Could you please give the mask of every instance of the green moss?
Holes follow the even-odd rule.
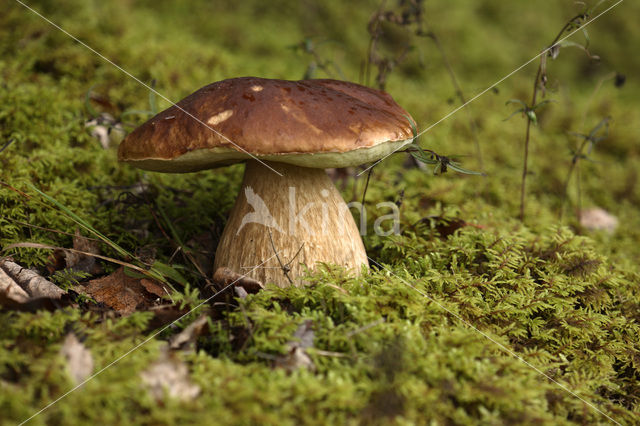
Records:
[[[640,41],[636,4],[626,2],[590,26],[591,51],[603,57],[599,65],[589,64],[578,50],[563,49],[558,60],[548,62],[552,103],[544,107],[532,132],[527,226],[516,221],[525,123],[503,105],[510,98],[528,99],[535,72],[532,64],[467,107],[476,122],[488,178],[448,174],[438,177],[405,166],[399,155],[376,167],[366,197],[371,214],[378,202],[401,200],[402,236],[365,236],[368,255],[382,266],[355,280],[328,266],[309,278],[311,285],[303,289],[268,289],[248,298],[210,322],[211,334],[200,339],[195,354],[181,355],[203,393],[194,401],[156,403],[140,383],[139,373],[158,357],[160,346],[176,329],[167,330],[34,419],[32,424],[243,424],[370,424],[594,424],[608,422],[605,417],[532,369],[531,365],[621,423],[632,424],[640,413],[639,290],[640,191],[637,181],[638,86],[631,79],[638,67],[638,56],[628,50]],[[182,251],[175,255],[178,239],[208,264],[240,183],[242,165],[182,176],[147,173],[117,164],[115,146],[104,150],[84,125],[95,111],[109,113],[129,131],[146,118],[131,111],[150,109],[148,90],[15,2],[0,16],[0,143],[0,171],[0,248],[24,240],[70,248],[77,224],[44,202],[27,184],[34,184],[130,252],[175,265],[191,284],[173,299],[191,308],[204,298],[205,281]],[[174,101],[215,80],[246,75],[295,79],[304,76],[313,58],[290,48],[310,36],[325,59],[335,62],[346,79],[358,80],[369,39],[365,28],[378,2],[215,2],[40,2],[38,10],[147,84]],[[150,336],[148,312],[114,319],[69,308],[50,313],[0,312],[0,413],[6,422],[20,422],[72,388],[59,352],[65,334],[72,329],[91,351],[98,371]],[[578,10],[572,4],[536,5],[521,1],[508,6],[488,1],[459,0],[451,4],[427,3],[425,16],[439,37],[468,99],[535,55]],[[386,87],[424,129],[456,108],[457,101],[441,56],[428,38],[416,38],[408,60],[391,74]],[[581,204],[601,206],[620,218],[617,232],[584,234],[571,214],[579,195],[573,182],[566,201],[562,189],[575,143],[567,132],[586,132],[608,114],[613,118],[610,134],[581,166]],[[442,154],[474,154],[467,114],[461,111],[423,135],[421,145]],[[288,372],[271,367],[274,358],[284,354],[296,328],[311,319],[316,337],[309,354],[317,370]],[[49,251],[16,248],[8,253],[22,264],[42,268]],[[620,89],[607,80],[596,94],[597,81],[612,70],[629,75],[629,82]],[[464,167],[481,169],[474,157],[462,157]],[[353,179],[342,187],[346,199],[352,198]],[[176,326],[184,328],[198,313],[192,313]],[[119,257],[113,250],[102,246],[103,254]],[[376,216],[369,215],[367,226],[371,232]],[[355,198],[360,199],[363,182],[360,178]],[[85,103],[89,91],[99,102]],[[158,108],[169,106],[166,100],[158,99]]]

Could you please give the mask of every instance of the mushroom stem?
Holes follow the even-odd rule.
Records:
[[[319,262],[339,265],[359,275],[362,265],[368,265],[366,253],[359,232],[348,207],[324,170],[273,162],[267,163],[284,176],[279,176],[256,161],[248,160],[246,166],[241,191],[237,198],[217,249],[214,268],[225,267],[265,283],[274,283],[281,287],[304,284],[303,276],[306,268],[313,270]]]

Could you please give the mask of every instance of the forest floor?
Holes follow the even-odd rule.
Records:
[[[0,424],[229,424],[635,424],[640,413],[640,216],[639,73],[640,5],[627,1],[539,4],[523,1],[456,0],[451,2],[295,1],[38,1],[28,6],[7,0],[0,21],[0,273],[17,266],[52,284],[55,298],[3,293],[0,299]],[[421,167],[406,154],[395,154],[374,168],[366,193],[367,233],[363,239],[373,267],[359,278],[329,264],[308,275],[306,287],[282,289],[272,285],[245,297],[214,293],[211,282],[214,252],[242,179],[243,164],[182,175],[146,172],[117,162],[117,146],[124,135],[159,111],[210,82],[241,76],[289,79],[337,78],[384,89],[417,120],[421,146],[486,175],[433,172],[434,166]],[[365,185],[364,166],[332,175],[346,201],[361,200]],[[373,232],[379,202],[399,205],[400,233],[384,236]],[[527,124],[530,128],[524,219],[520,219],[521,185]],[[576,29],[576,33],[542,57],[542,69],[539,52]],[[0,283],[25,283],[0,274]],[[605,222],[588,222],[595,213]]]

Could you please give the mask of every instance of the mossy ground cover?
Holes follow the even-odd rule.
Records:
[[[593,424],[611,422],[592,406],[624,425],[637,422],[640,409],[639,290],[640,223],[638,177],[639,89],[634,78],[640,66],[632,47],[640,42],[640,31],[632,18],[640,9],[627,0],[589,26],[590,52],[602,58],[595,64],[578,49],[562,49],[557,59],[548,63],[550,103],[537,111],[538,125],[533,127],[525,224],[517,220],[525,121],[504,103],[510,99],[530,100],[537,60],[495,88],[421,137],[421,145],[442,154],[461,154],[464,167],[487,172],[487,178],[449,173],[439,176],[406,165],[404,153],[375,168],[365,199],[372,212],[380,201],[401,201],[401,235],[381,237],[370,232],[363,240],[376,265],[357,280],[330,266],[310,276],[307,288],[267,289],[236,303],[221,316],[209,319],[210,334],[200,339],[195,353],[181,355],[202,394],[189,403],[167,398],[159,404],[141,384],[139,373],[158,357],[164,340],[198,316],[194,312],[32,420],[32,424],[298,424],[302,423],[493,424]],[[70,248],[77,224],[37,194],[30,185],[44,191],[136,257],[156,259],[179,270],[189,283],[187,289],[176,282],[174,300],[192,308],[206,297],[205,282],[186,257],[175,255],[177,236],[206,266],[240,184],[242,165],[186,175],[149,174],[116,163],[115,144],[105,150],[84,125],[97,112],[108,112],[129,130],[141,123],[150,107],[148,90],[20,5],[9,0],[0,19],[0,147],[10,142],[0,153],[0,245],[29,241]],[[359,81],[369,41],[367,22],[380,5],[374,2],[280,2],[39,2],[32,6],[66,30],[174,101],[215,80],[246,75],[292,79],[329,76],[317,63],[330,60],[333,77]],[[99,370],[151,336],[152,312],[138,312],[123,319],[69,306],[56,312],[0,312],[0,419],[6,424],[19,423],[73,387],[59,353],[65,334],[71,330],[82,337]],[[426,3],[424,18],[439,39],[468,99],[534,56],[582,6],[458,0]],[[460,104],[434,40],[390,28],[383,48],[391,52],[409,39],[412,49],[386,80],[386,90],[426,128]],[[602,207],[619,218],[620,226],[613,234],[584,231],[572,213],[579,197],[573,180],[567,198],[562,191],[578,139],[569,132],[585,133],[607,116],[612,118],[609,134],[580,165],[581,205]],[[311,319],[316,339],[308,352],[316,368],[291,372],[273,368],[273,359],[284,353],[297,327]],[[44,272],[50,251],[20,248],[2,254]],[[363,179],[337,182],[347,200],[362,196]],[[475,118],[483,162],[477,160],[468,114]],[[627,76],[626,84],[618,88],[603,78],[614,71]],[[102,246],[103,255],[122,257],[113,248]],[[156,99],[160,110],[169,104]]]

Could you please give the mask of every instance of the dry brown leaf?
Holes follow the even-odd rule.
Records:
[[[283,368],[289,372],[295,371],[297,369],[302,368],[306,368],[312,371],[316,370],[313,362],[304,349],[297,347],[292,347],[287,354],[277,357],[275,361],[275,366],[279,368]]]
[[[239,297],[240,299],[244,299],[249,295],[243,287],[234,287],[234,291],[237,297]]]
[[[221,288],[227,287],[228,285],[232,284],[236,287],[241,287],[248,293],[256,293],[265,288],[264,285],[259,281],[252,278],[241,275],[230,269],[225,267],[222,267],[217,269],[213,277],[214,282]]]
[[[74,252],[70,251],[65,251],[65,259],[66,267],[74,270],[88,273],[94,275],[102,273],[103,271],[102,267],[96,262],[96,257],[92,255],[100,255],[99,241],[91,240],[81,235],[80,231],[76,229],[73,239],[73,246]]]
[[[154,315],[147,325],[147,331],[155,330],[177,320],[190,311],[187,308],[181,309],[177,306],[172,304],[164,304],[150,307],[149,309]]]
[[[160,358],[140,374],[142,380],[149,389],[152,396],[158,401],[164,400],[165,395],[184,401],[193,400],[199,395],[201,390],[199,386],[190,381],[188,369],[185,363],[170,354],[168,347],[164,346]]]
[[[45,266],[49,274],[53,274],[55,272],[63,269],[66,267],[65,250],[61,249],[55,249],[48,257],[47,262]]]
[[[202,314],[201,316],[179,333],[171,337],[169,341],[169,345],[170,349],[175,350],[191,351],[194,349],[196,340],[200,335],[204,334],[208,326],[208,314]]]
[[[166,291],[162,292],[163,287],[150,280],[131,277],[125,274],[123,266],[110,275],[89,281],[85,288],[85,293],[93,297],[96,301],[101,302],[118,312],[124,315],[128,315],[138,310],[145,310],[154,305],[160,294],[166,294]],[[146,288],[153,288],[152,293]],[[145,285],[140,281],[146,281]]]
[[[66,360],[67,368],[67,372],[75,384],[79,384],[89,377],[93,371],[94,365],[93,359],[90,352],[77,338],[74,333],[69,333],[65,338],[60,353]]]
[[[88,273],[92,275],[100,275],[103,271],[102,266],[96,262],[96,255],[100,255],[99,245],[99,241],[85,237],[76,229],[73,239],[73,250],[61,248],[55,248],[48,258],[46,268],[50,274],[65,268],[70,268],[74,270]]]
[[[51,282],[47,280],[35,272],[27,269],[10,260],[0,261],[0,268],[32,298],[42,298],[40,297],[57,299],[61,298],[65,293],[64,291]]]
[[[140,280],[140,284],[150,293],[155,295],[161,297],[168,295],[167,290],[161,285],[154,281],[149,279],[144,278]]]
[[[289,349],[287,353],[276,358],[274,363],[276,367],[285,369],[290,372],[300,368],[306,368],[310,370],[315,370],[315,366],[312,360],[307,353],[305,349],[313,347],[313,343],[315,336],[313,329],[313,320],[305,320],[297,329],[293,336],[294,340],[290,341],[287,345]]]

